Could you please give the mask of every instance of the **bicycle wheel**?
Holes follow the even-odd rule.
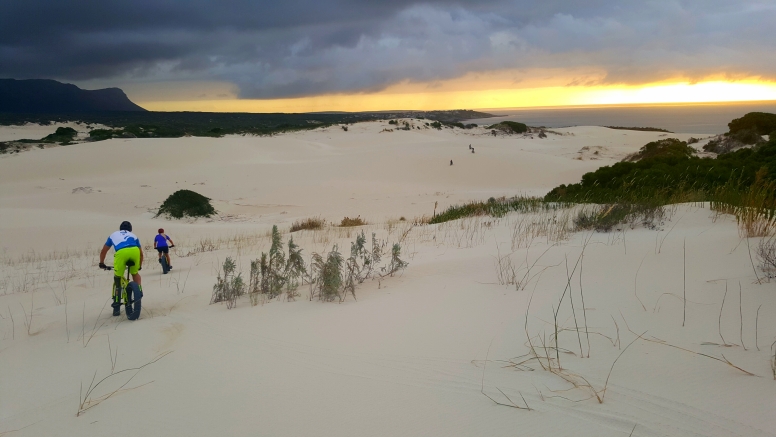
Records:
[[[165,256],[162,256],[159,260],[163,270],[163,274],[167,274],[168,273],[170,269]]]
[[[131,312],[127,312],[127,320],[136,320],[139,318],[141,311],[141,300],[143,296],[142,290],[141,290],[139,285],[133,281],[128,284],[126,289],[127,293],[127,297],[132,296],[131,300],[133,308]]]

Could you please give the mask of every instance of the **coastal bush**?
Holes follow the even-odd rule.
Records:
[[[217,213],[209,201],[212,200],[192,190],[185,190],[179,190],[169,196],[159,208],[155,217],[163,215],[179,219],[185,216],[190,217],[209,217]]]
[[[748,130],[753,130],[758,135],[766,135],[776,130],[776,114],[760,112],[751,112],[740,118],[732,120],[728,125],[730,134]]]
[[[102,141],[110,139],[114,137],[114,130],[110,129],[94,129],[89,132],[89,141]]]
[[[75,129],[68,127],[58,127],[54,133],[50,134],[39,140],[29,139],[22,139],[15,141],[21,143],[60,143],[60,145],[68,145],[72,143],[77,135],[77,131]]]
[[[502,122],[489,126],[486,128],[496,131],[500,131],[509,134],[517,134],[524,133],[528,132],[529,128],[526,124],[512,121],[502,121]]]
[[[657,156],[634,162],[620,162],[610,166],[605,166],[584,175],[580,183],[555,187],[545,196],[545,200],[600,204],[629,202],[634,203],[648,202],[666,204],[677,201],[698,200],[713,200],[717,189],[733,181],[736,190],[745,190],[754,183],[757,172],[765,168],[763,177],[767,180],[776,179],[776,140],[767,143],[753,148],[743,149],[719,156],[715,159],[671,154],[667,156]]]
[[[673,138],[669,138],[648,143],[637,152],[625,158],[624,161],[629,161],[633,162],[658,157],[667,157],[688,158],[692,156],[696,153],[695,149],[689,146],[686,142]]]
[[[55,133],[48,135],[41,140],[41,142],[52,143],[59,143],[63,145],[71,144],[77,135],[77,131],[75,129],[68,127],[58,127],[55,132]]]
[[[671,155],[646,158],[636,162],[620,162],[583,175],[580,183],[555,187],[543,199],[549,202],[565,202],[592,203],[605,205],[618,204],[642,205],[648,209],[672,203],[710,201],[712,210],[736,215],[742,235],[749,237],[768,235],[776,230],[776,139],[754,147],[742,149],[713,158],[705,158]]]

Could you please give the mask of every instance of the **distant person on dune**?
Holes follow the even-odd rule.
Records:
[[[450,161],[450,166],[454,165],[453,164],[453,160]]]
[[[161,259],[163,255],[167,262],[169,269],[173,269],[170,261],[169,250],[170,247],[174,247],[174,243],[169,236],[164,233],[164,229],[160,228],[157,235],[154,240],[154,248],[158,251],[159,259]],[[170,244],[168,247],[168,241]]]

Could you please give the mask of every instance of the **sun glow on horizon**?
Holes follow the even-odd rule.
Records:
[[[776,100],[776,82],[752,81],[711,81],[695,83],[681,82],[652,84],[641,86],[526,86],[519,88],[504,88],[502,83],[494,83],[495,87],[488,90],[487,83],[478,83],[476,89],[467,89],[459,83],[454,86],[421,86],[417,84],[392,86],[383,91],[371,93],[334,94],[295,98],[258,100],[232,98],[216,100],[187,100],[137,101],[142,107],[154,111],[258,112],[305,112],[346,111],[351,112],[393,110],[438,110],[468,108],[515,108],[647,104],[699,103]]]

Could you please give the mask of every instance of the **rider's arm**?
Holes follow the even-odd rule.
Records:
[[[165,236],[168,242],[169,240],[170,244],[174,246],[174,243],[169,236],[165,234]]]
[[[104,245],[100,253],[100,262],[101,264],[104,263],[105,259],[107,254],[110,249],[110,246],[106,245]]]

